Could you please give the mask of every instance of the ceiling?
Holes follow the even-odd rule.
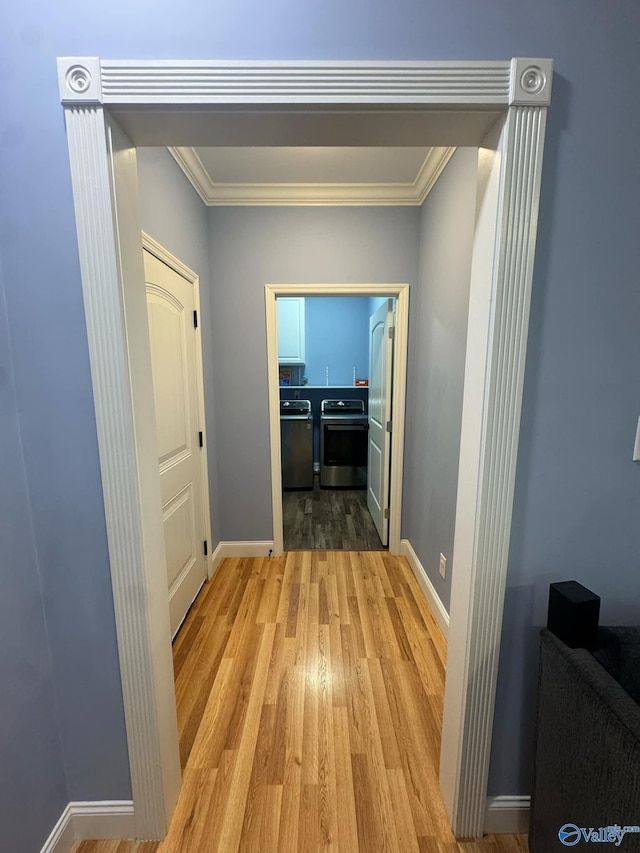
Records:
[[[316,146],[221,146],[217,147],[169,147],[170,152],[207,205],[420,205],[447,163],[454,149],[450,147]]]

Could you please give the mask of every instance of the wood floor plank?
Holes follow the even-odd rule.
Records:
[[[298,850],[321,851],[319,816],[319,797],[317,785],[303,784],[302,789],[302,794],[300,802],[298,836]]]
[[[346,565],[345,555],[341,553],[333,552],[334,565],[335,571],[338,602],[339,619],[341,624],[350,624],[350,613],[348,599]]]
[[[366,755],[359,753],[352,753],[352,772],[359,844],[359,850],[363,852],[371,850],[383,850],[383,837],[378,813],[374,805],[373,784]]]
[[[276,705],[284,663],[285,651],[285,642],[286,624],[277,621],[275,629],[274,638],[266,683],[264,702],[269,705]]]
[[[321,623],[319,627],[318,662],[318,783],[320,838],[324,850],[337,850],[338,842],[338,829],[336,775],[335,742],[333,711],[333,695],[330,640],[330,625]]]
[[[290,711],[294,698],[295,685],[294,652],[291,640],[285,640],[284,653],[281,659],[277,697],[274,712],[275,716],[273,730],[273,735],[270,750],[267,780],[269,784],[284,784],[284,780],[288,746],[288,729],[290,718]]]
[[[290,552],[283,556],[284,565],[282,579],[282,592],[279,603],[276,618],[276,622],[287,622],[289,615],[289,608],[291,589],[291,585],[293,582],[293,575],[294,559]]]
[[[282,590],[282,575],[276,575],[265,580],[265,585],[258,610],[256,616],[256,621],[260,623],[265,623],[276,622],[280,597]]]
[[[367,661],[371,682],[373,697],[383,751],[385,767],[388,770],[395,770],[401,768],[401,760],[397,737],[392,718],[383,675],[379,659]]]
[[[217,616],[206,622],[201,632],[202,640],[190,653],[188,664],[183,667],[176,681],[176,705],[180,738],[181,767],[185,767],[194,742],[219,669],[230,631],[219,623],[226,618]]]
[[[167,838],[162,842],[111,841],[79,842],[72,853],[318,853],[527,853],[525,836],[494,836],[458,843],[451,833],[439,789],[438,771],[447,644],[405,559],[384,553],[315,550],[291,552],[280,558],[232,558],[223,560],[189,613],[174,643],[177,708],[184,772],[182,790]],[[300,513],[311,515],[308,504],[301,502]],[[358,507],[344,504],[354,520]]]
[[[303,779],[303,784],[317,787],[318,769],[318,678],[319,656],[319,622],[318,618],[319,602],[319,592],[317,583],[309,583],[309,603],[307,619],[307,630],[305,654],[305,671],[306,675],[304,709]],[[312,796],[317,797],[317,792]]]
[[[194,769],[217,768],[224,751],[227,732],[227,722],[233,711],[231,698],[233,687],[238,678],[234,665],[234,660],[230,658],[224,658],[221,664],[200,725],[187,761],[186,766]]]
[[[395,819],[399,850],[408,853],[420,853],[417,837],[408,798],[404,774],[401,769],[388,769],[387,775]]]
[[[235,617],[225,652],[225,657],[235,657],[247,627],[251,628],[256,622],[257,613],[260,606],[265,584],[265,580],[258,578],[250,578],[247,583],[243,597]]]
[[[359,850],[356,807],[353,779],[349,733],[348,712],[346,706],[342,706],[333,708],[334,726],[336,787],[339,847],[340,851],[355,851]]]
[[[256,851],[276,851],[278,847],[282,794],[282,785],[262,785],[257,790],[251,811],[245,814],[239,848],[242,853],[256,853]]]
[[[278,853],[297,853],[301,794],[302,790],[302,766],[303,754],[305,675],[304,664],[292,666],[291,699],[287,706],[285,732],[285,760],[279,836],[278,841]]]
[[[264,626],[256,660],[255,672],[252,683],[242,735],[237,747],[237,757],[232,777],[229,786],[226,809],[219,842],[219,849],[233,851],[238,849],[243,827],[243,821],[251,777],[251,773],[258,739],[260,719],[269,661],[275,630],[275,624]]]
[[[366,749],[366,756],[372,780],[373,808],[377,811],[381,828],[382,850],[399,850],[396,828],[387,774],[386,774],[382,736],[375,708],[375,704],[369,671],[369,661],[363,660],[359,662],[361,669],[360,676],[365,712],[364,716]]]
[[[352,554],[350,561],[351,572],[356,593],[356,599],[358,607],[360,626],[363,638],[367,657],[377,657],[380,651],[376,642],[376,636],[371,621],[370,607],[359,560],[359,555]]]
[[[341,624],[335,620],[329,626],[330,673],[331,673],[332,700],[333,706],[346,706],[347,701],[344,674],[344,669],[342,657],[342,639]]]

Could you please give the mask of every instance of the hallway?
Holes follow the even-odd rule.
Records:
[[[299,551],[276,558],[225,559],[190,612],[173,646],[183,786],[169,834],[163,843],[81,842],[73,853],[254,853],[313,853],[324,849],[350,853],[455,853],[524,853],[527,849],[525,837],[499,836],[457,844],[450,831],[437,785],[446,649],[445,643],[406,561],[383,552]]]

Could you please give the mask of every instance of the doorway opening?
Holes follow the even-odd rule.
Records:
[[[151,567],[162,561],[156,442],[153,425],[148,334],[140,289],[143,277],[135,181],[135,146],[226,139],[237,145],[261,132],[264,144],[286,137],[293,145],[315,133],[347,145],[376,133],[397,143],[418,132],[424,144],[480,145],[486,154],[477,173],[481,192],[474,243],[460,464],[468,475],[458,490],[454,552],[456,565],[452,595],[440,784],[454,832],[463,838],[483,832],[518,439],[546,112],[550,100],[552,61],[518,57],[509,62],[385,63],[261,63],[112,61],[91,57],[59,58],[61,97],[65,108],[109,545],[137,836],[163,838],[180,784],[168,618]],[[269,350],[270,443],[279,445],[277,347]],[[400,534],[400,512],[390,518],[390,549]],[[267,303],[267,324],[275,328],[275,292]],[[281,516],[273,538],[282,546]],[[398,475],[394,465],[390,495]]]
[[[265,285],[265,293],[271,460],[274,553],[278,555],[285,551],[283,460],[281,408],[282,394],[299,391],[303,400],[303,390],[314,394],[318,419],[317,453],[318,467],[318,488],[331,487],[336,481],[344,483],[351,477],[365,486],[358,502],[359,509],[365,505],[370,516],[374,515],[376,503],[383,508],[384,526],[378,530],[373,519],[369,528],[372,540],[374,529],[380,540],[379,548],[387,545],[391,553],[399,554],[402,510],[402,464],[404,449],[409,290],[408,284],[303,284]],[[380,337],[374,322],[374,342],[385,343],[384,363],[374,351],[373,365],[376,376],[367,378],[374,383],[366,386],[343,386],[326,391],[326,385],[314,390],[304,385],[299,388],[281,385],[282,371],[279,355],[288,341],[278,330],[278,299],[328,299],[337,297],[350,297],[365,301],[368,320],[366,353],[369,361],[369,338],[371,334],[371,321],[381,310],[394,318],[394,332]],[[323,483],[321,482],[323,451],[327,451],[321,429],[328,426],[328,432],[342,432],[347,425],[362,433],[364,420],[366,426],[366,464],[345,464],[338,467],[350,469],[335,472],[336,465],[327,464]],[[342,415],[338,404],[354,397],[357,391],[367,414],[359,418],[358,414]],[[383,422],[383,441],[370,426],[372,419]],[[392,431],[388,428],[381,411],[396,413]],[[347,462],[334,448],[334,454],[325,456],[327,462]],[[338,449],[353,451],[353,443],[338,438]],[[328,409],[323,422],[322,401],[335,404],[331,413]],[[382,464],[374,449],[385,441],[382,451],[385,460]],[[349,371],[353,382],[353,363],[343,368],[348,379]],[[379,379],[382,363],[385,371],[384,383]],[[364,463],[361,446],[357,462]],[[319,364],[320,377],[327,366]],[[371,432],[378,443],[372,447]],[[393,356],[388,352],[392,344]]]
[[[395,301],[381,296],[301,296],[277,297],[283,536],[283,550],[379,550],[388,547],[389,490],[393,336],[380,333],[376,314],[382,313],[382,322],[389,330],[394,327]]]

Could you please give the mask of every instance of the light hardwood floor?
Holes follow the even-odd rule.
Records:
[[[523,853],[528,850],[524,836],[495,836],[472,842],[456,842],[450,831],[437,785],[446,645],[406,561],[383,552],[290,552],[281,558],[225,559],[192,609],[173,646],[184,787],[167,838],[161,843],[81,842],[73,853],[314,853],[324,850],[348,853]]]

